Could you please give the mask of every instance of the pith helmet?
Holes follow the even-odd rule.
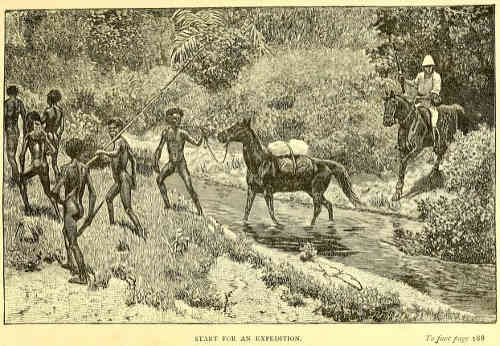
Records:
[[[423,67],[428,66],[435,66],[434,60],[433,59],[431,55],[426,55],[424,59],[422,65]]]

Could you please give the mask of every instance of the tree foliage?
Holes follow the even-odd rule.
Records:
[[[189,62],[186,71],[197,83],[206,87],[213,92],[228,87],[237,77],[242,67],[250,63],[253,56],[267,52],[267,48],[261,35],[252,23],[237,27],[231,25],[225,13],[220,10],[212,9],[204,9],[199,11],[183,10],[177,11],[172,17],[175,28],[175,33],[174,45],[171,56],[171,62],[173,66],[181,67]]]
[[[466,108],[481,112],[488,120],[490,125],[494,124],[495,76],[494,63],[495,42],[494,31],[494,6],[464,6],[460,7],[423,7],[381,8],[377,9],[378,19],[374,26],[387,41],[376,49],[372,50],[371,54],[380,72],[385,75],[397,71],[396,55],[406,78],[414,78],[420,70],[423,57],[429,53],[433,56],[443,81],[442,95],[445,103],[458,103],[466,106]]]
[[[377,44],[376,32],[371,26],[376,20],[375,12],[369,8],[329,7],[298,7],[294,8],[286,7],[271,8],[235,9],[229,12],[237,24],[240,17],[246,18],[250,17],[255,25],[256,29],[260,31],[270,46],[286,46],[296,48],[340,48],[363,49],[374,48]]]

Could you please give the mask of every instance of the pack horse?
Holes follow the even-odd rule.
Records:
[[[267,149],[263,148],[258,138],[252,128],[250,119],[244,119],[218,134],[217,138],[221,143],[236,142],[242,143],[244,160],[247,167],[247,200],[244,215],[244,221],[247,222],[256,193],[263,193],[268,209],[271,218],[275,224],[279,224],[274,214],[273,195],[277,192],[285,192],[304,191],[312,197],[314,209],[311,225],[314,225],[323,205],[327,208],[329,215],[329,220],[333,220],[333,204],[325,198],[324,194],[330,183],[331,177],[335,176],[344,193],[355,206],[362,204],[352,189],[352,184],[345,168],[337,162],[315,158],[305,155],[274,156]]]

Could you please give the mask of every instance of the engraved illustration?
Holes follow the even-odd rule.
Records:
[[[12,9],[5,12],[3,222],[4,258],[4,320],[5,324],[72,323],[418,323],[496,323],[495,146],[495,6],[385,7],[259,7],[120,9]]]

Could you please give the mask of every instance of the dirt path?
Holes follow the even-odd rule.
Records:
[[[87,287],[68,283],[69,273],[56,264],[44,265],[40,271],[32,272],[24,272],[5,267],[5,310],[7,323],[171,323],[209,323],[266,322],[273,323],[308,322],[334,322],[312,312],[318,305],[312,300],[306,300],[307,304],[303,307],[293,307],[281,300],[282,289],[270,291],[259,278],[259,272],[246,264],[235,263],[225,258],[220,259],[210,275],[211,280],[215,283],[222,294],[228,297],[226,311],[216,311],[191,307],[180,301],[176,302],[175,310],[169,311],[160,311],[141,304],[126,306],[125,299],[127,292],[127,283],[117,279],[111,279],[107,288],[94,291]]]
[[[94,323],[153,322],[163,321],[180,322],[192,322],[196,320],[184,315],[180,315],[173,311],[163,312],[143,305],[127,306],[125,302],[127,284],[121,280],[111,279],[108,288],[92,291],[86,286],[76,285],[68,283],[69,273],[56,264],[42,266],[42,270],[34,272],[23,272],[9,268],[5,268],[5,311],[7,323]]]

